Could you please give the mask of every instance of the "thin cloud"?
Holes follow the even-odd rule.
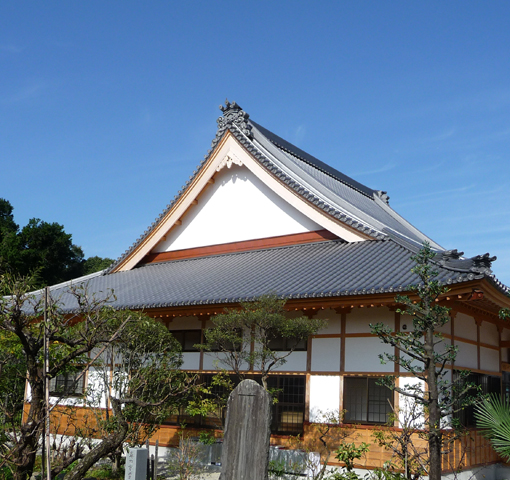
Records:
[[[50,46],[51,45],[58,48],[67,49],[74,48],[74,44],[70,42],[54,41],[50,42]]]
[[[23,102],[38,96],[46,89],[46,85],[42,83],[38,83],[25,87],[10,95],[4,96],[1,103],[14,103]]]
[[[452,128],[444,132],[430,138],[429,141],[434,142],[440,142],[447,139],[452,137],[456,132],[456,128]]]
[[[294,133],[294,142],[298,145],[304,140],[306,133],[306,127],[303,125],[299,125],[296,129]]]
[[[153,117],[149,109],[147,108],[143,108],[140,113],[140,123],[143,125],[149,125],[153,123]]]
[[[446,162],[442,161],[434,164],[430,164],[430,166],[425,168],[419,169],[420,170],[414,169],[412,170],[412,174],[415,175],[419,174],[426,173],[437,170],[443,168],[443,164]]]
[[[409,206],[418,204],[422,204],[425,202],[437,202],[442,200],[446,200],[474,197],[478,198],[482,197],[486,198],[493,195],[496,195],[503,190],[502,187],[498,187],[483,191],[476,188],[476,183],[468,186],[444,190],[427,192],[423,194],[414,196],[411,201],[401,202],[399,208],[403,206]]]
[[[23,51],[23,48],[10,44],[4,44],[0,45],[0,52],[15,54],[20,53]]]
[[[383,166],[376,169],[365,171],[360,172],[356,172],[351,175],[353,177],[360,176],[364,176],[376,174],[389,171],[395,169],[398,165],[397,163],[391,162]]]

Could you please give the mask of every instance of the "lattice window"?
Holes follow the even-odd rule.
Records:
[[[365,377],[344,377],[344,408],[346,411],[344,420],[348,422],[373,423],[388,423],[388,415],[392,412],[393,400],[393,393],[389,388],[379,385],[377,378]]]
[[[274,375],[269,377],[268,382],[268,388],[275,389],[278,402],[273,407],[271,429],[272,433],[287,434],[298,434],[303,432],[303,426],[305,407],[306,377],[294,375]],[[183,407],[177,414],[170,417],[163,423],[168,424],[179,424],[184,423],[188,426],[201,427],[219,428],[220,424],[224,419],[225,411],[219,411],[214,413],[209,416],[197,416],[193,417],[187,416]],[[206,385],[211,387],[213,395],[219,395],[224,393],[224,387],[211,385],[213,374],[204,374],[202,380]],[[260,383],[260,376],[250,377]],[[238,380],[234,375],[230,378],[237,384]]]
[[[200,350],[194,346],[201,343],[201,330],[176,330],[171,332],[174,337],[181,345],[183,352],[196,352]]]
[[[306,376],[282,375],[269,376],[268,383],[268,388],[277,390],[276,396],[279,401],[273,405],[272,419],[272,423],[271,427],[272,433],[291,434],[301,433],[303,429],[305,406],[306,380]]]
[[[65,373],[67,374],[62,374],[55,377],[50,380],[49,390],[51,395],[58,396],[79,396],[83,394],[84,390],[84,382],[85,376],[83,376],[77,380],[79,373]]]
[[[269,348],[274,351],[289,351],[293,348],[294,351],[307,351],[307,338],[299,341],[294,337],[285,338],[283,337],[277,337],[279,338],[274,338],[270,340],[269,344]]]
[[[494,393],[500,395],[501,393],[501,377],[475,373],[470,373],[464,380],[464,384],[470,383],[473,384],[473,389],[466,395],[478,396],[479,393],[484,394]],[[469,406],[461,409],[458,409],[453,416],[460,422],[460,424],[466,427],[472,427],[476,426],[476,420],[474,414],[474,405]]]

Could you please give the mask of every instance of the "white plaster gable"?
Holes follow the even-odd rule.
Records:
[[[153,252],[163,252],[256,239],[320,230],[322,227],[304,215],[284,200],[269,188],[246,167],[234,162],[227,156],[219,167],[220,171],[216,175],[214,184],[210,185],[200,196],[197,203],[181,218],[182,224],[174,226],[165,239],[154,248]]]
[[[158,222],[151,231],[122,262],[117,265],[115,271],[123,271],[132,269],[149,253],[161,252],[254,239],[325,229],[347,242],[363,241],[369,238],[313,205],[283,183],[252,157],[231,134],[227,133],[195,177],[173,206]],[[243,215],[234,215],[233,211],[239,211],[236,201],[244,206]],[[246,179],[242,179],[243,173],[229,180],[229,170],[232,174],[244,172]],[[216,186],[218,174],[220,184],[227,179],[221,190]],[[204,211],[208,196],[213,203]],[[240,185],[247,185],[247,192],[241,193]],[[208,218],[209,214],[213,216],[217,223]],[[233,194],[227,200],[226,192]],[[256,233],[257,227],[265,229]],[[186,227],[190,228],[183,237]]]

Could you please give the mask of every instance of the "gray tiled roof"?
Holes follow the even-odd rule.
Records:
[[[389,206],[385,192],[373,190],[345,175],[298,148],[256,123],[249,119],[249,115],[236,104],[227,102],[226,107],[220,107],[224,114],[218,119],[218,130],[210,150],[188,181],[162,213],[122,256],[110,267],[110,271],[132,252],[153,229],[172,207],[204,164],[225,133],[229,130],[240,142],[265,168],[304,198],[329,214],[374,239],[391,238],[405,245],[413,247],[422,245],[425,240],[434,248],[441,251],[442,247],[426,236],[400,216]]]
[[[351,243],[332,241],[259,250],[143,265],[133,270],[87,277],[74,283],[85,282],[89,292],[106,292],[113,289],[116,299],[111,305],[117,308],[129,308],[133,309],[228,303],[246,300],[271,292],[290,298],[333,297],[404,291],[409,284],[417,283],[417,278],[410,272],[413,264],[410,258],[414,252],[391,240],[376,240]],[[476,269],[472,260],[460,260],[453,254],[455,268],[449,268],[449,258],[448,254],[438,266],[439,280],[446,284],[459,283],[488,276],[490,270]],[[66,292],[68,287],[61,285],[52,288],[52,295],[60,298],[66,311],[76,308],[73,297]]]
[[[299,179],[299,185],[306,188],[319,198],[339,212],[378,233],[370,235],[376,238],[387,236],[397,239],[403,239],[417,245],[421,245],[426,241],[435,248],[443,250],[440,246],[401,217],[389,206],[388,202],[380,199],[384,192],[373,190],[363,185],[311,156],[255,123],[251,122],[255,127],[252,131],[254,144],[266,149],[274,155],[274,162],[289,173],[293,179]]]

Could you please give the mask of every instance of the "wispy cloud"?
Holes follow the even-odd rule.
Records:
[[[303,125],[299,125],[296,129],[294,133],[294,137],[293,142],[297,145],[298,145],[304,140],[306,133],[306,127]]]
[[[43,83],[34,83],[34,84],[24,87],[20,89],[16,92],[6,95],[1,98],[1,103],[14,103],[23,102],[29,100],[38,96],[46,89],[47,85]]]
[[[148,125],[152,124],[153,120],[153,117],[150,111],[147,107],[145,107],[141,110],[140,115],[140,123],[143,125]]]
[[[0,44],[0,52],[7,53],[15,54],[23,52],[23,48],[10,44]]]
[[[505,190],[500,186],[484,190],[480,190],[476,184],[472,184],[466,186],[443,190],[435,190],[419,195],[413,196],[411,200],[400,203],[399,209],[403,206],[421,205],[428,202],[434,202],[449,201],[453,199],[457,200],[461,198],[466,199],[473,197],[476,198],[488,198],[497,196],[498,198]]]
[[[452,194],[467,193],[465,192],[479,193],[474,191],[476,185],[470,185],[466,186],[438,191],[433,191],[429,192],[419,195],[414,196],[414,199],[424,199],[430,197],[436,199],[446,195],[451,196]]]
[[[74,44],[70,42],[55,41],[51,41],[53,42],[50,42],[50,45],[55,47],[65,49],[69,49],[74,47]]]
[[[394,169],[399,165],[395,162],[391,162],[379,167],[371,170],[361,171],[355,172],[350,175],[354,177],[360,176],[364,176],[376,174],[389,171]]]
[[[455,135],[456,131],[457,130],[453,127],[443,132],[431,137],[429,140],[431,142],[440,142],[450,138]]]

